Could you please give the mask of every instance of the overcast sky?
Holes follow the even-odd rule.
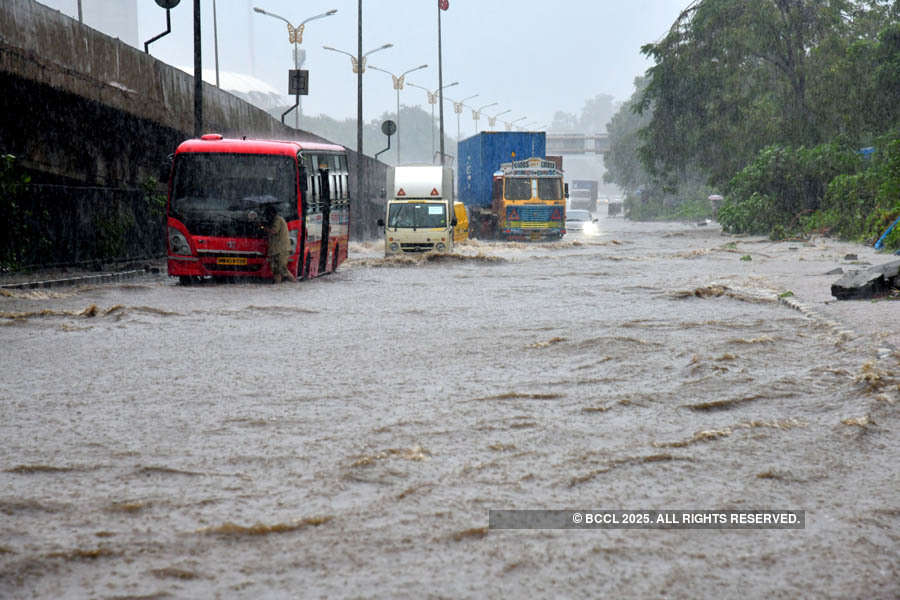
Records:
[[[445,96],[457,100],[476,94],[467,104],[478,106],[498,102],[484,112],[490,114],[510,109],[501,119],[528,118],[522,121],[538,128],[551,122],[555,110],[579,113],[586,99],[599,94],[610,94],[620,101],[632,95],[634,79],[652,65],[640,53],[641,45],[658,40],[691,0],[565,0],[538,2],[530,0],[449,0],[449,10],[442,12],[443,83],[460,82],[445,91]],[[303,101],[305,115],[327,114],[338,119],[356,116],[356,78],[348,56],[323,49],[324,44],[355,54],[357,45],[357,0],[216,0],[220,70],[252,74],[280,91],[287,92],[287,71],[294,66],[286,23],[251,11],[254,5],[282,16],[296,25],[308,18],[337,8],[338,14],[308,22],[300,46],[307,52],[304,68],[310,70],[310,93]],[[437,50],[437,0],[363,0],[363,52],[390,42],[394,47],[371,54],[369,64],[397,73],[426,63],[428,68],[409,75],[407,80],[432,89],[438,87]],[[172,64],[192,67],[192,0],[183,0],[172,12],[172,33],[151,45],[151,55]],[[396,108],[396,95],[389,75],[369,69],[364,76],[364,116],[367,121]],[[152,0],[138,0],[139,37],[142,42],[165,30],[165,12]],[[204,68],[214,67],[212,0],[202,0]],[[425,91],[408,87],[401,91],[401,103],[427,108]],[[451,107],[445,105],[445,118],[453,116]],[[463,122],[463,129],[472,124],[470,115]]]

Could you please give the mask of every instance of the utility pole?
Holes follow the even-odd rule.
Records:
[[[441,50],[441,11],[443,10],[442,3],[438,1],[438,69],[439,79],[438,83],[439,89],[439,117],[440,125],[439,129],[440,135],[440,164],[444,167],[445,161],[444,126],[443,92]]]
[[[367,201],[364,197],[363,190],[363,110],[363,72],[364,68],[362,43],[362,0],[358,0],[358,29],[357,80],[357,151],[358,155],[357,174],[357,200],[362,220],[361,239],[365,239],[365,233],[367,228],[369,216],[367,208]]]
[[[202,110],[203,106],[202,83],[201,36],[201,23],[200,0],[194,0],[194,114],[195,118],[194,127],[194,136],[199,138],[202,134],[203,124],[203,117]]]

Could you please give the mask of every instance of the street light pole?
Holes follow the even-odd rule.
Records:
[[[438,94],[438,88],[432,91],[427,88],[418,85],[408,81],[408,85],[424,90],[426,93],[428,102],[431,106],[431,127],[430,125],[432,139],[431,150],[432,162],[434,162],[435,146],[434,107],[437,102]],[[456,85],[460,82],[453,82],[442,87],[445,89]]]
[[[492,116],[489,115],[488,118],[489,124],[489,128],[494,128],[496,123],[497,117],[498,117],[509,112],[513,109],[508,109],[503,111]]]
[[[258,7],[253,7],[254,12],[278,19],[286,23],[289,36],[289,42],[294,45],[293,57],[295,70],[299,70],[301,65],[299,44],[302,44],[302,37],[306,23],[318,19],[333,15],[337,13],[337,9],[332,9],[324,13],[313,16],[304,20],[295,28],[287,18],[270,12]],[[299,118],[302,107],[299,94],[296,95],[297,106],[300,107],[295,114],[295,129],[299,129]],[[217,78],[218,76],[218,67],[217,69]]]
[[[201,23],[201,13],[200,0],[194,0],[194,113],[195,117],[194,122],[194,134],[196,138],[201,136],[203,125],[203,97],[202,90]]]
[[[392,47],[390,43],[385,44],[366,53],[362,53],[362,0],[359,0],[358,19],[358,48],[356,56],[348,52],[328,46],[323,46],[324,49],[344,54],[350,57],[353,72],[357,74],[357,166],[356,170],[357,176],[357,193],[363,227],[361,234],[364,238],[366,225],[369,221],[368,207],[368,200],[363,198],[363,179],[364,171],[362,162],[363,158],[363,102],[362,75],[365,70],[367,56],[375,52]]]
[[[218,48],[217,25],[217,21],[216,0],[213,0],[213,15],[214,47],[215,67],[216,87],[220,89],[219,67]]]
[[[441,28],[441,19],[442,3],[438,1],[438,68],[439,74],[438,87],[438,91],[440,102],[439,110],[440,126],[440,163],[443,167],[445,162],[444,156],[445,154],[444,141],[444,123],[443,100],[442,65],[441,55],[442,51]]]
[[[477,134],[479,130],[478,124],[480,117],[481,111],[485,108],[497,105],[499,102],[494,102],[492,103],[483,105],[477,108],[472,110],[472,114],[475,125],[475,133]]]
[[[457,116],[457,144],[460,138],[460,116],[463,111],[464,102],[478,96],[478,94],[475,94],[457,102],[450,99],[454,106],[454,111]]]
[[[397,107],[396,111],[397,125],[397,134],[396,163],[398,166],[401,162],[400,157],[400,140],[402,129],[400,126],[400,90],[403,89],[405,76],[410,73],[422,69],[427,68],[428,64],[424,64],[403,72],[399,76],[391,72],[372,65],[368,68],[391,75],[393,82],[393,86],[396,91],[397,99]]]
[[[512,121],[506,122],[504,122],[506,126],[506,131],[510,131],[512,128],[513,124],[526,119],[528,118],[525,116],[519,118]]]

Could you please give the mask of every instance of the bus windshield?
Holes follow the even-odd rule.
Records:
[[[290,156],[216,153],[183,153],[176,157],[170,209],[171,216],[181,220],[194,235],[265,237],[265,233],[260,227],[263,211],[270,204],[287,220],[298,219],[297,196],[297,168],[295,160]]]
[[[393,228],[445,228],[447,224],[446,206],[442,204],[421,202],[400,202],[390,204],[388,218],[388,227]]]

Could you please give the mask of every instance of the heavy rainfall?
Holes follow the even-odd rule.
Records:
[[[548,112],[547,123],[491,129],[484,118],[459,136],[452,101],[447,101],[446,149],[438,116],[409,105],[368,122],[363,157],[353,132],[327,129],[329,118],[296,110],[300,132],[280,119],[295,97],[278,96],[281,105],[260,108],[206,85],[201,140],[193,128],[193,78],[140,50],[98,32],[87,32],[73,8],[16,0],[0,8],[0,59],[19,99],[3,102],[18,115],[37,116],[36,99],[69,100],[77,118],[45,117],[50,131],[5,124],[0,142],[6,240],[0,249],[0,598],[894,598],[900,596],[900,212],[895,196],[898,110],[878,103],[878,125],[832,102],[858,130],[852,142],[789,146],[811,130],[780,128],[785,140],[714,122],[716,149],[750,153],[728,159],[665,131],[654,115],[679,95],[659,82],[685,72],[670,44],[686,30],[698,37],[756,30],[731,0],[679,1],[660,29],[640,33],[652,64],[626,102],[598,92],[603,78],[577,87],[588,98],[581,113]],[[803,514],[800,528],[580,527],[578,518],[603,511],[740,511]],[[878,67],[900,56],[896,2],[839,3]],[[113,96],[76,97],[107,63],[111,47],[121,62],[163,74],[157,87],[123,79]],[[573,523],[552,527],[493,527],[491,510],[563,511]],[[117,158],[97,140],[122,132],[92,126],[109,119],[159,138],[152,142],[115,142]],[[794,123],[796,106],[743,107],[746,123]],[[43,40],[52,32],[75,31],[96,46],[71,58]],[[465,37],[464,23],[453,19],[461,0],[434,3],[450,41]],[[376,157],[385,142],[381,120],[400,121],[403,156],[397,146]],[[772,0],[761,5],[786,10],[817,2]],[[831,140],[829,123],[811,116],[806,125]],[[357,2],[334,2],[355,27]],[[87,136],[82,154],[66,139],[74,131]],[[572,92],[542,99],[558,107],[573,101]],[[190,17],[191,2],[170,2],[181,19]],[[403,119],[424,119],[425,127],[403,130]],[[167,99],[160,112],[138,98]],[[267,132],[241,139],[240,125]],[[521,64],[503,76],[529,73]]]

